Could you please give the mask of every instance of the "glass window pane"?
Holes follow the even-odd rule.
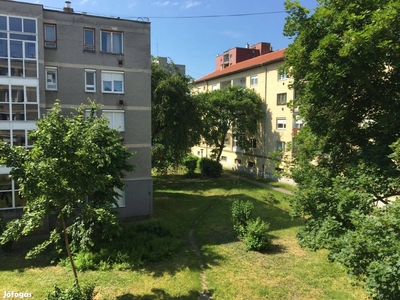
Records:
[[[0,208],[7,208],[12,207],[12,193],[11,191],[9,192],[1,192],[0,195]]]
[[[24,199],[20,196],[18,191],[16,191],[15,193],[14,191],[15,201],[15,207],[19,207],[27,205],[26,204],[26,200]]]
[[[112,91],[112,82],[110,81],[103,81],[103,91]]]
[[[107,32],[102,32],[101,35],[101,43],[102,41],[101,51],[106,52],[111,52],[111,33]]]
[[[9,110],[9,106],[8,104],[6,105],[0,105],[0,120],[9,120],[10,118]]]
[[[0,59],[0,76],[8,76],[8,59]]]
[[[25,146],[26,142],[25,141],[25,131],[23,130],[13,130],[13,145],[16,146]]]
[[[37,62],[35,61],[25,61],[25,77],[37,77]]]
[[[11,76],[17,76],[22,77],[23,75],[23,64],[22,60],[18,60],[12,59],[11,62]]]
[[[32,35],[22,34],[10,34],[10,38],[12,39],[21,40],[32,41],[36,41],[36,36]]]
[[[89,85],[93,86],[94,84],[94,73],[92,72],[87,72],[86,75],[86,84]]]
[[[9,20],[10,27],[10,31],[15,31],[22,32],[22,19],[20,18],[10,17]]]
[[[24,32],[35,33],[36,33],[36,24],[35,20],[28,19],[24,19],[23,22],[24,28]]]
[[[22,86],[11,86],[12,103],[13,102],[24,102],[24,87]]]
[[[0,85],[0,102],[9,102],[9,86],[7,85]]]
[[[114,91],[117,92],[122,92],[122,81],[114,81]]]
[[[0,190],[4,191],[5,190],[12,190],[11,179],[9,175],[7,174],[0,174]],[[9,131],[5,131],[8,133],[8,138],[9,136]],[[1,130],[0,132],[2,132]]]
[[[114,33],[113,36],[113,53],[122,53],[122,34],[120,33]]]
[[[37,44],[33,43],[26,42],[25,45],[25,58],[35,59],[36,57],[36,45]]]
[[[55,30],[55,26],[53,25],[45,25],[45,40],[48,41],[54,41],[55,43],[56,39]]]
[[[36,87],[26,87],[26,99],[27,97],[26,101],[29,102],[37,102],[37,91]]]
[[[84,40],[85,38],[84,43],[86,45],[94,45],[94,31],[90,29],[85,29],[84,34]]]
[[[0,39],[0,57],[8,57],[7,44],[7,40],[3,39]]]
[[[10,143],[10,131],[8,130],[0,130],[0,140],[6,142],[6,143]],[[5,175],[0,174],[0,185],[4,182]],[[0,186],[0,190],[1,189],[5,189],[4,188]]]
[[[12,104],[12,118],[14,121],[25,120],[24,105],[22,104]]]
[[[38,105],[36,104],[26,104],[26,120],[37,120],[38,118]]]
[[[23,53],[22,48],[22,41],[10,41],[10,57],[17,58],[21,58],[23,57],[22,54]]]
[[[7,30],[7,18],[4,16],[0,16],[0,30]]]

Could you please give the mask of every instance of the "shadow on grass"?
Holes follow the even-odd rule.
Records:
[[[198,298],[200,296],[198,292],[199,291],[189,291],[186,295],[178,296],[173,296],[169,294],[162,289],[155,289],[156,288],[152,289],[152,294],[150,294],[137,296],[130,294],[126,294],[119,296],[116,297],[117,300],[149,300],[158,299],[156,300],[167,299],[186,300],[186,299],[190,300],[194,300]]]

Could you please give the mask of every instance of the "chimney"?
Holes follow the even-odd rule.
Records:
[[[249,44],[247,42],[245,48],[248,49],[249,49]]]
[[[63,8],[63,11],[67,13],[73,13],[74,11],[72,7],[71,9],[71,2],[69,1],[65,1],[66,7]]]

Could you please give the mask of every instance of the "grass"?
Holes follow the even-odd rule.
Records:
[[[96,282],[97,299],[196,299],[204,286],[210,291],[214,299],[366,299],[366,295],[361,287],[352,285],[344,270],[339,266],[328,262],[324,251],[312,252],[299,247],[295,238],[296,231],[303,225],[302,220],[292,220],[288,214],[289,203],[286,195],[244,182],[238,182],[228,178],[213,180],[182,180],[183,176],[155,177],[154,214],[152,218],[179,229],[185,246],[170,259],[156,263],[147,264],[140,269],[127,270],[87,271],[78,273],[81,282]],[[28,261],[23,259],[24,249],[32,243],[32,239],[27,239],[22,243],[18,243],[15,251],[9,255],[0,254],[0,287],[7,291],[26,292],[32,293],[34,299],[43,299],[47,291],[51,291],[53,283],[65,288],[73,282],[72,272],[67,268],[50,265],[45,258]],[[270,253],[247,252],[244,244],[235,238],[230,218],[230,205],[236,199],[250,200],[255,204],[254,215],[259,216],[270,223],[270,233],[273,237],[273,249]],[[204,264],[204,275],[202,279],[198,258],[188,239],[190,229],[194,229],[194,238],[201,251],[201,259]],[[278,201],[272,201],[267,193],[273,194]]]

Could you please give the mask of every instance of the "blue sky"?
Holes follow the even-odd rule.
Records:
[[[86,12],[90,14],[136,20],[147,17],[151,23],[151,55],[156,56],[163,56],[170,57],[175,63],[186,65],[186,73],[196,79],[215,71],[215,56],[229,49],[236,47],[244,47],[247,43],[253,45],[259,42],[270,42],[274,50],[285,48],[291,41],[282,34],[286,14],[284,10],[284,0],[248,0],[244,1],[234,0],[227,1],[218,0],[71,0],[71,6],[75,12]],[[45,8],[60,10],[65,6],[65,0],[25,0],[19,2],[42,4]],[[316,7],[318,0],[299,0],[304,7],[311,9]],[[193,18],[199,16],[231,15],[240,14],[254,14],[249,16]],[[267,14],[257,14],[257,13],[271,12]]]

